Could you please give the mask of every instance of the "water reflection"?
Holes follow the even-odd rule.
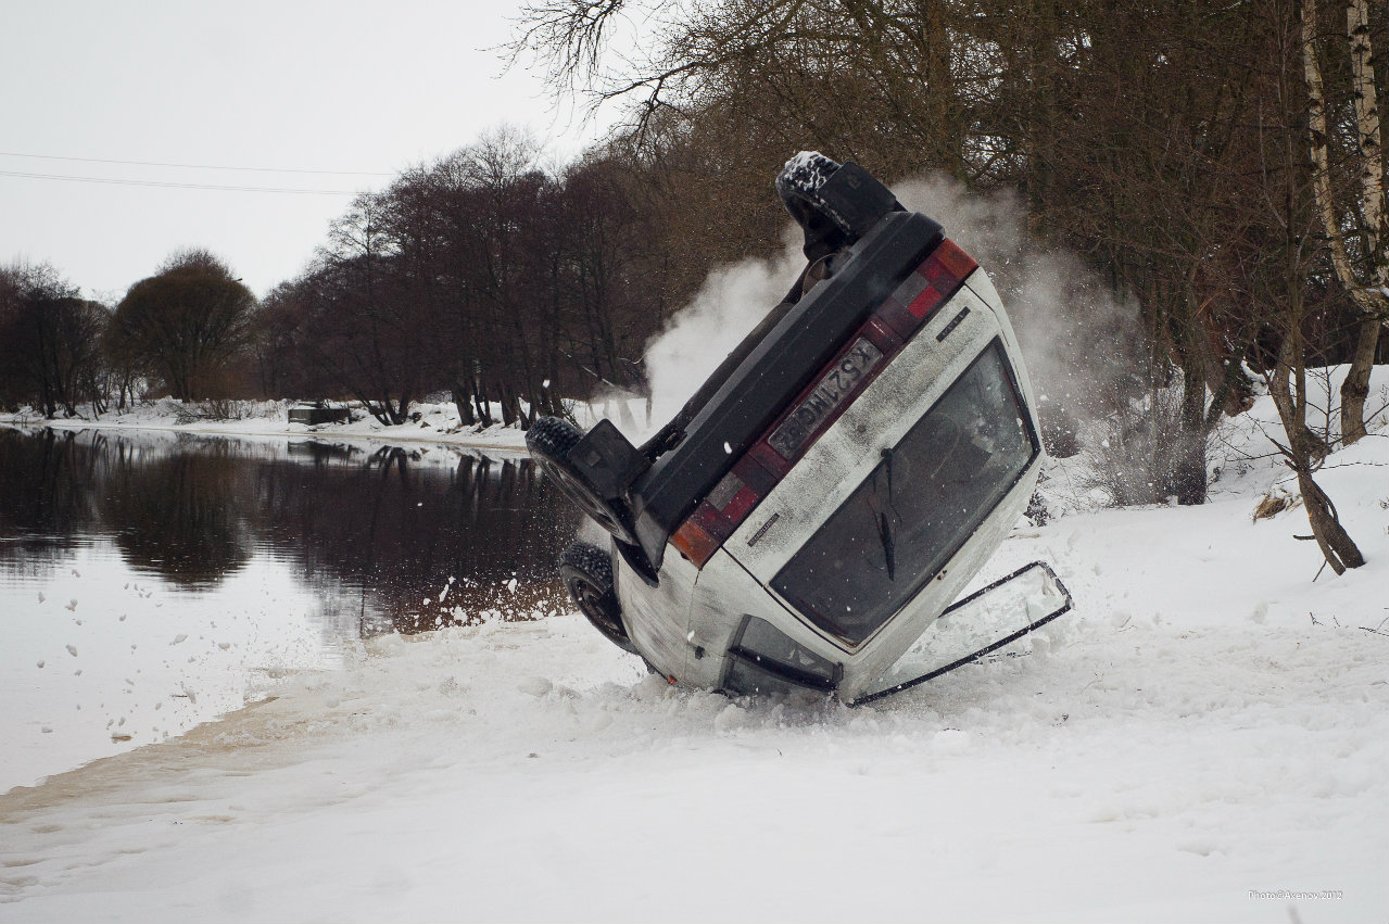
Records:
[[[494,460],[465,453],[448,465],[421,465],[420,452],[384,446],[372,452],[344,456],[318,453],[309,467],[290,457],[258,467],[256,494],[269,542],[299,555],[308,574],[329,574],[359,589],[364,604],[368,597],[401,629],[427,628],[440,623],[464,620],[489,598],[542,584],[552,599],[555,557],[575,525],[574,514],[543,483],[527,459]],[[463,590],[469,591],[469,606],[456,606]]]
[[[483,618],[526,618],[562,607],[563,593],[554,574],[555,557],[576,526],[577,513],[543,482],[525,458],[489,458],[448,447],[403,448],[200,437],[154,433],[19,431],[0,428],[0,631],[0,700],[8,707],[0,729],[0,791],[105,754],[175,734],[235,707],[265,678],[293,670],[329,668],[367,627],[410,631]]]
[[[100,469],[106,477],[92,487],[99,492],[98,508],[128,563],[141,572],[155,574],[175,584],[193,589],[210,589],[246,564],[253,555],[255,543],[249,507],[254,501],[247,490],[244,467],[227,442],[193,444],[159,458],[144,459],[104,440],[107,455]]]
[[[89,441],[79,440],[74,433],[61,434],[47,430],[31,435],[0,428],[0,523],[0,536],[13,543],[44,548],[69,545],[74,535],[96,520],[95,496],[87,487],[99,477],[94,471],[101,460],[102,453],[92,451]]]
[[[455,608],[463,596],[473,605],[500,605],[511,599],[535,609],[555,604],[554,559],[575,526],[575,514],[540,479],[527,458],[491,458],[445,447],[418,448],[240,440],[202,437],[0,430],[0,540],[0,574],[18,564],[18,550],[61,549],[95,537],[111,537],[131,569],[183,589],[210,592],[260,553],[294,560],[304,580],[345,603],[349,595],[360,616],[383,616],[405,630],[469,617],[469,607]]]

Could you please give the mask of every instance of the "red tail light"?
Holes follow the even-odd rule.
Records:
[[[808,450],[907,343],[935,310],[951,298],[978,264],[951,241],[945,240],[874,312],[831,361],[737,463],[673,535],[670,542],[689,560],[701,569],[713,555]]]

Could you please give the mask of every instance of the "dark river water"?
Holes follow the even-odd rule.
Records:
[[[5,747],[0,748],[0,791],[117,751],[167,737],[242,704],[288,671],[331,669],[360,650],[362,638],[385,631],[415,632],[443,624],[543,616],[567,605],[554,573],[555,557],[572,536],[579,517],[521,456],[495,458],[447,446],[401,447],[106,431],[0,431],[0,697]]]

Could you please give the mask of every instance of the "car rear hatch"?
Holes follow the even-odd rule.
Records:
[[[962,281],[975,271],[974,261],[947,240],[892,292],[728,471],[677,530],[671,543],[700,568],[721,548],[752,576],[842,649],[856,650],[904,608],[940,611],[978,556],[988,557],[1020,508],[1021,485],[1041,454],[1033,413],[1010,355],[1017,348],[1006,318]],[[982,273],[981,292],[997,301]]]
[[[743,489],[768,490],[791,466],[840,399],[850,400],[925,317],[912,315],[934,299],[933,309],[949,295],[934,287],[936,283],[954,288],[975,264],[950,244],[942,260],[930,261],[942,249],[940,225],[918,213],[891,212],[851,247],[852,256],[835,275],[813,288],[763,338],[695,416],[677,447],[658,458],[631,488],[636,536],[647,559],[658,568],[672,535],[680,551],[701,566],[741,519],[735,515],[753,501]],[[844,370],[828,385],[825,377],[832,362]],[[937,278],[935,284],[919,271],[929,263]],[[796,420],[785,419],[796,410]]]
[[[870,456],[868,473],[769,581],[770,587],[820,629],[852,647],[863,643],[939,574],[1022,477],[1039,449],[1000,340],[993,340],[903,437]],[[867,467],[860,463],[850,479]]]

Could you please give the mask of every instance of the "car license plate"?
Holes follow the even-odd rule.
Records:
[[[784,458],[791,461],[801,451],[825,420],[851,397],[859,383],[883,361],[883,353],[867,339],[860,337],[823,377],[807,397],[801,401],[769,438],[769,443]]]

